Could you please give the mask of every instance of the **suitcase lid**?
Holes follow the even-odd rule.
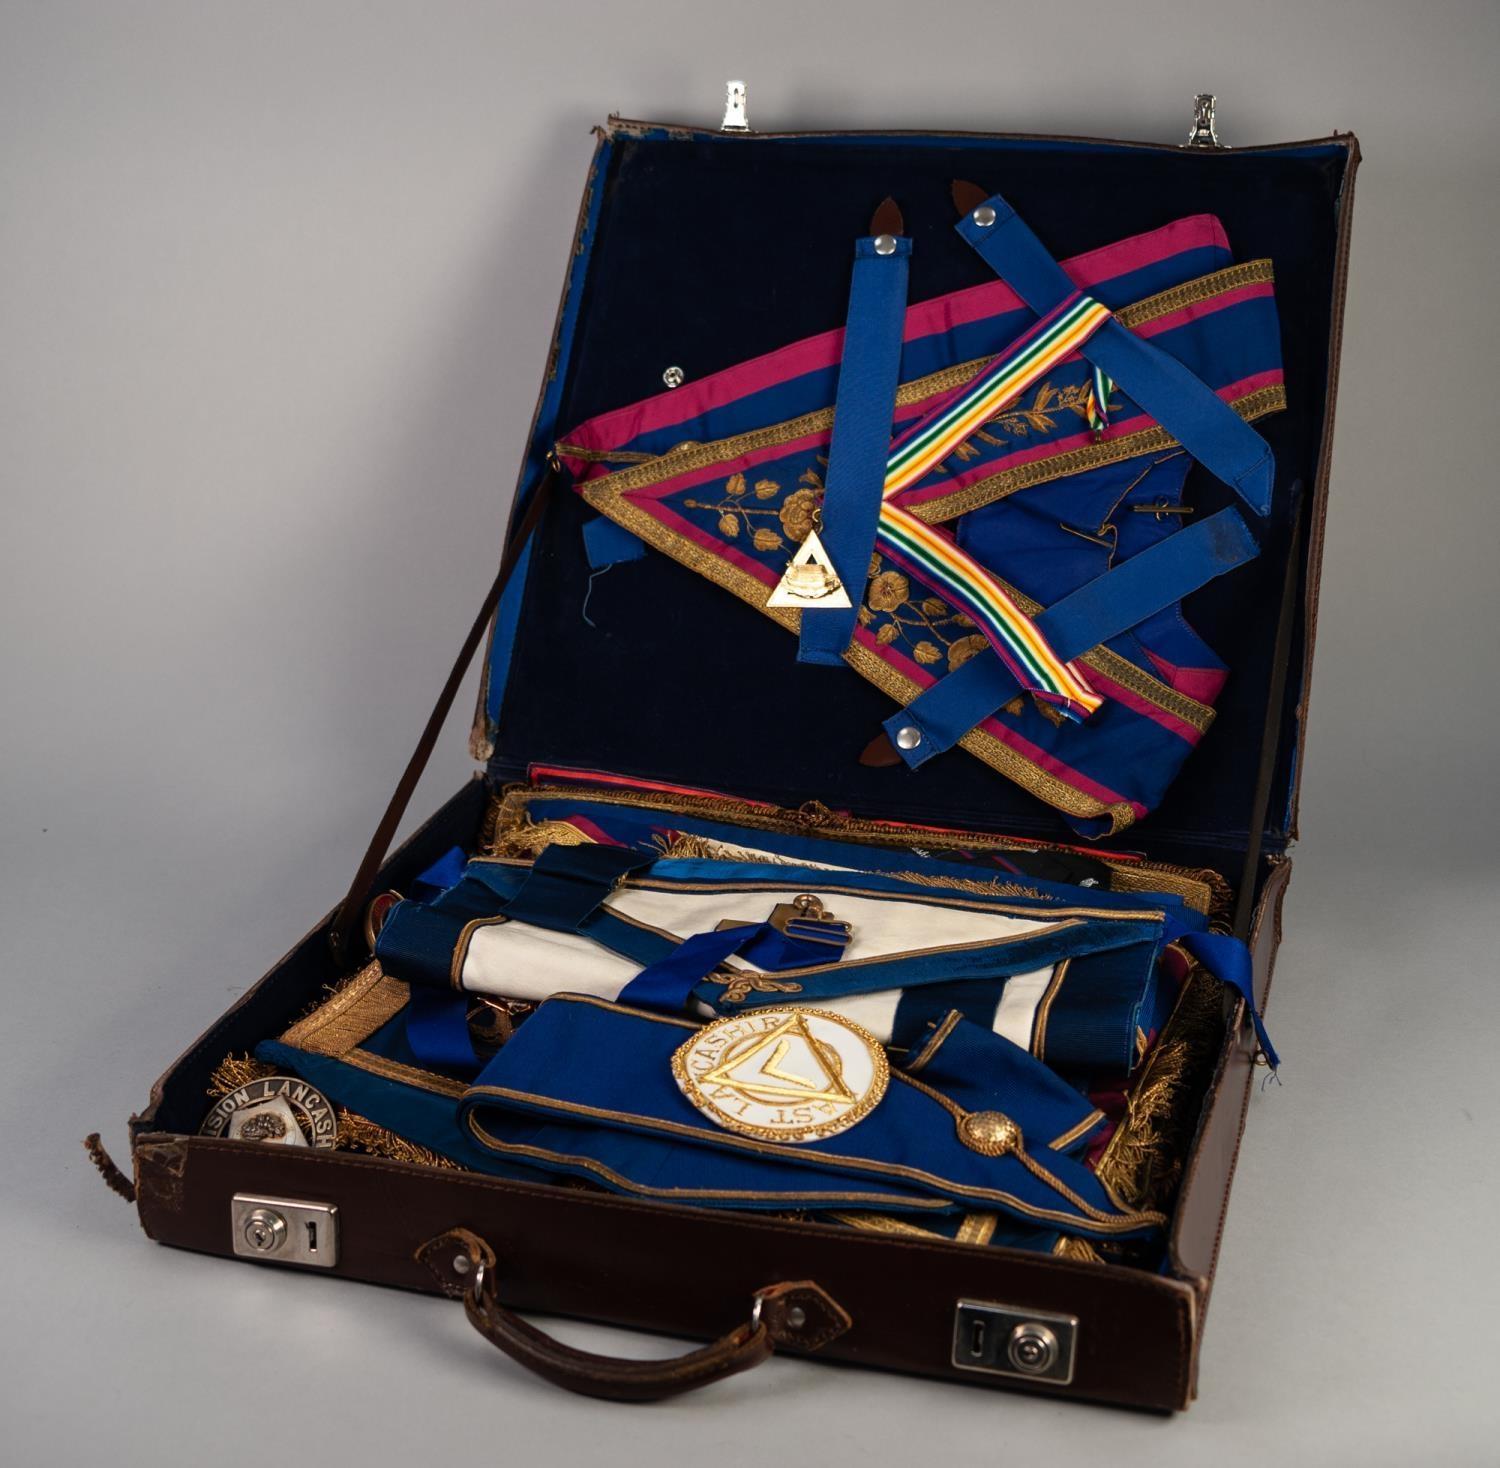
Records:
[[[1180,147],[1079,138],[941,133],[744,133],[612,120],[598,132],[546,375],[519,481],[512,524],[544,478],[557,435],[596,415],[660,392],[669,367],[694,379],[844,323],[852,243],[883,196],[899,201],[913,245],[909,298],[913,303],[993,278],[954,233],[950,181],[961,177],[1002,192],[1060,259],[1203,212],[1222,221],[1236,260],[1274,261],[1288,408],[1255,424],[1276,451],[1277,477],[1272,515],[1255,526],[1262,555],[1188,598],[1185,616],[1231,669],[1213,723],[1157,809],[1112,844],[1231,857],[1247,847],[1293,523],[1291,486],[1301,482],[1296,605],[1284,706],[1274,738],[1263,846],[1277,852],[1295,835],[1297,785],[1315,616],[1357,142],[1352,135],[1257,148]],[[958,748],[918,769],[865,767],[857,757],[895,705],[852,670],[801,666],[785,629],[657,551],[591,576],[581,529],[595,514],[561,481],[502,600],[490,643],[471,747],[497,781],[523,778],[536,766],[602,772],[798,807],[810,800],[868,817],[973,827],[1077,841],[1060,814]],[[1184,501],[1217,509],[1229,494],[1195,466]]]

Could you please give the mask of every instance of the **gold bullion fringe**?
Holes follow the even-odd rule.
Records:
[[[548,846],[554,844],[568,846],[590,844],[591,838],[566,821],[556,820],[533,822],[523,817],[521,823],[503,831],[496,829],[492,819],[486,819],[492,830],[482,844],[489,854],[502,857],[535,858]]]
[[[1221,985],[1207,970],[1195,965],[1170,1019],[1127,1092],[1125,1117],[1105,1148],[1096,1170],[1104,1184],[1133,1207],[1164,1211],[1175,1193],[1198,1119],[1198,1113],[1223,1034],[1224,1023]]]
[[[1078,1262],[1095,1263],[1104,1263],[1103,1258],[1089,1241],[1080,1237],[1062,1236],[1052,1250],[1054,1256]]]
[[[1167,1025],[1127,1092],[1125,1114],[1094,1170],[1104,1185],[1124,1206],[1143,1211],[1169,1212],[1184,1167],[1223,1032],[1222,988],[1207,970],[1195,965]],[[1078,1261],[1106,1262],[1090,1241],[1064,1235],[1053,1253]]]
[[[336,1107],[337,1122],[336,1149],[377,1156],[392,1160],[451,1170],[465,1170],[458,1164],[425,1147],[402,1138],[387,1128],[346,1109]],[[230,1055],[225,1057],[213,1071],[208,1086],[208,1095],[216,1100],[256,1081],[277,1074],[275,1067],[246,1055]]]
[[[734,860],[743,858],[732,847],[715,839],[692,833],[677,833],[662,846],[662,855],[676,859]],[[795,865],[794,861],[774,853],[765,852],[756,854],[755,862],[771,865]]]

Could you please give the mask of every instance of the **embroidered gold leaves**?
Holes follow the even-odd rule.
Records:
[[[777,531],[757,521],[776,519],[785,527],[787,523],[786,508],[759,503],[774,500],[782,491],[779,481],[763,478],[751,483],[743,473],[735,473],[726,480],[722,497],[716,504],[689,498],[683,502],[686,508],[708,510],[717,514],[717,530],[727,539],[737,539],[743,533],[757,551],[775,551],[784,545],[783,538]],[[805,530],[793,538],[800,541],[807,534]]]
[[[872,558],[866,598],[857,615],[862,626],[873,629],[877,643],[883,647],[899,643],[919,665],[930,666],[945,662],[947,669],[954,670],[987,645],[983,636],[973,630],[975,623],[934,595],[914,596],[910,580],[903,572],[884,567],[878,554]]]
[[[736,472],[726,479],[721,497],[717,502],[690,498],[683,501],[684,508],[709,511],[716,516],[716,531],[727,540],[747,539],[756,551],[769,552],[800,544],[819,524],[824,488],[823,476],[815,469],[807,469],[798,478],[798,487],[776,503],[784,488],[780,482],[766,477],[750,481],[744,473]],[[826,467],[827,459],[820,455],[817,463]],[[780,530],[771,527],[766,521],[774,521]]]
[[[955,450],[952,457],[962,464],[982,456],[976,442],[995,448],[1004,447],[1009,440],[1001,434],[1016,438],[1050,434],[1057,426],[1057,415],[1070,412],[1088,422],[1088,384],[1084,383],[1055,388],[1047,381],[1037,387],[1029,405],[1008,408],[989,423],[995,431],[980,429]]]

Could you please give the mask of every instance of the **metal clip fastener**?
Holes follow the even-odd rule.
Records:
[[[1216,128],[1216,94],[1196,94],[1194,101],[1193,121],[1185,146],[1194,147],[1221,147]]]
[[[1160,521],[1169,516],[1190,517],[1195,511],[1193,506],[1175,505],[1162,499],[1157,501],[1131,506],[1133,512],[1153,515],[1156,520]]]
[[[727,132],[749,132],[746,84],[743,80],[729,80],[726,84],[726,101],[721,130]]]

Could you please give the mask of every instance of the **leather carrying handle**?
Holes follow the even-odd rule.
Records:
[[[815,1282],[802,1281],[773,1284],[755,1292],[749,1317],[710,1344],[677,1357],[657,1361],[620,1358],[583,1351],[560,1342],[504,1306],[498,1298],[496,1258],[488,1243],[467,1229],[458,1228],[432,1239],[416,1252],[449,1295],[462,1294],[468,1318],[482,1336],[516,1362],[558,1386],[577,1393],[622,1402],[655,1401],[694,1390],[759,1365],[781,1346],[814,1351],[848,1329],[851,1318]]]
[[[554,481],[554,473],[549,471],[538,485],[524,513],[508,540],[497,575],[463,644],[414,751],[374,833],[348,891],[338,909],[329,932],[329,943],[339,969],[348,967],[351,935],[360,930],[360,915],[465,676],[526,543],[540,519]]]

